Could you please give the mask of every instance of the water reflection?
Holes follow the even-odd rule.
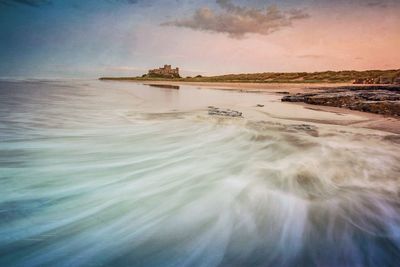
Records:
[[[178,89],[176,90],[180,89],[180,86],[176,85],[160,84],[148,84],[148,86],[153,87],[168,89]]]

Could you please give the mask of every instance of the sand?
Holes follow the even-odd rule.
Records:
[[[277,83],[239,83],[201,82],[162,81],[128,81],[131,82],[138,82],[136,83],[151,85],[151,84],[166,85],[164,84],[180,86],[181,85],[185,85],[211,88],[227,90],[235,90],[255,92],[268,92],[277,93],[281,92],[300,93],[308,92],[318,90],[322,87],[330,87],[347,86],[353,84],[345,83],[331,84],[309,83],[295,83],[291,84]]]
[[[314,105],[299,103],[286,103],[285,108],[282,109],[282,103],[278,104],[275,109],[272,107],[254,108],[254,111],[267,113],[271,117],[282,119],[315,123],[349,126],[354,127],[372,129],[396,134],[400,134],[400,119],[397,118],[340,108]],[[296,94],[294,93],[314,92],[324,90],[320,88],[330,88],[353,85],[348,83],[330,84],[308,84],[304,83],[298,84],[266,83],[218,83],[200,82],[146,81],[128,81],[149,85],[158,85],[193,86],[201,88],[224,90],[232,90],[244,92],[253,92],[273,94],[280,97],[285,93]],[[332,116],[328,114],[334,114],[339,116]],[[303,109],[298,109],[299,105]]]

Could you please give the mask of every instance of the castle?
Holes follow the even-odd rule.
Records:
[[[156,69],[149,70],[148,72],[148,76],[158,77],[173,78],[178,78],[180,77],[179,72],[179,68],[172,68],[171,65],[164,65],[164,67]]]

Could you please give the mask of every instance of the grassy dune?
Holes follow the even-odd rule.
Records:
[[[216,76],[203,76],[180,78],[171,78],[149,77],[148,76],[142,77],[104,77],[99,79],[104,80],[137,80],[141,81],[154,80],[166,80],[192,82],[243,82],[270,83],[340,83],[353,82],[362,79],[375,79],[386,78],[393,80],[400,77],[400,69],[396,70],[380,70],[358,71],[336,71],[314,72],[310,73],[306,72],[280,73],[260,73],[238,74],[231,74]]]

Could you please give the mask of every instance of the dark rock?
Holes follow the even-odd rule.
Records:
[[[232,110],[228,109],[224,110],[211,106],[209,106],[208,113],[210,115],[224,116],[229,117],[242,117],[242,112]]]
[[[385,115],[400,116],[400,101],[367,101],[365,102],[357,102],[350,106],[349,107],[350,109],[379,114]]]
[[[319,93],[309,94],[297,94],[282,97],[282,102],[303,102],[308,104],[347,108],[354,110],[393,116],[400,116],[400,90],[396,87],[385,87],[381,86],[376,89],[362,90],[351,88],[340,88],[330,89]]]
[[[257,107],[263,107],[265,106],[261,104],[257,104]]]
[[[286,126],[286,129],[290,131],[300,131],[305,132],[310,135],[318,138],[319,134],[317,129],[318,128],[312,125],[304,124],[300,124],[298,125],[290,125]]]
[[[285,96],[281,99],[283,102],[305,102],[307,97],[308,98],[316,95],[318,94],[297,94],[293,95]]]

